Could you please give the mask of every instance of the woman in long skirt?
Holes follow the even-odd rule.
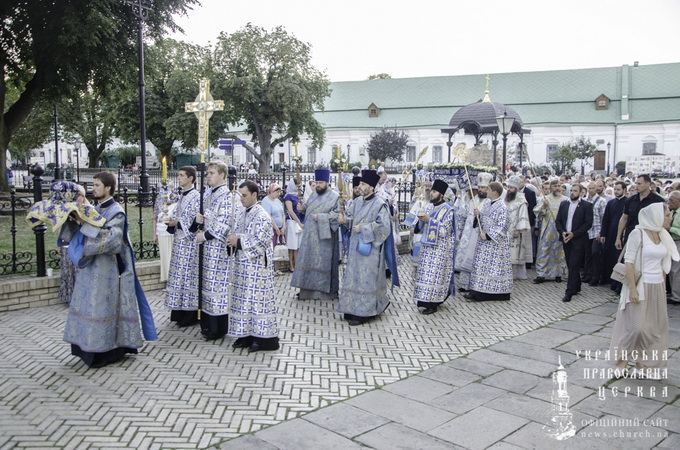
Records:
[[[609,352],[616,363],[615,376],[624,376],[628,363],[634,363],[636,367],[630,377],[657,380],[665,378],[665,369],[667,362],[669,326],[666,302],[665,277],[670,269],[672,259],[678,261],[680,257],[673,239],[664,226],[671,216],[663,203],[655,203],[639,210],[639,223],[628,238],[625,251],[627,282],[623,285]],[[635,284],[635,272],[641,272],[640,280]]]

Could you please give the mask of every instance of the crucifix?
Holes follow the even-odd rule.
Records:
[[[224,102],[221,100],[214,100],[210,92],[210,81],[204,77],[199,83],[199,93],[194,102],[189,102],[185,103],[185,112],[194,113],[198,120],[198,147],[201,152],[201,163],[205,163],[205,152],[209,147],[209,120],[215,111],[220,111],[224,109]]]
[[[221,100],[214,100],[210,92],[210,81],[206,78],[202,78],[199,83],[199,93],[194,102],[189,102],[185,103],[185,112],[194,113],[198,120],[198,147],[201,153],[199,169],[201,176],[200,185],[201,183],[200,210],[201,216],[204,212],[204,202],[203,202],[205,190],[204,178],[205,166],[205,152],[209,147],[209,120],[215,111],[220,111],[224,109],[224,102]],[[198,278],[198,309],[197,314],[199,321],[201,318],[202,303],[203,297],[202,291],[203,279],[203,245],[199,245]]]

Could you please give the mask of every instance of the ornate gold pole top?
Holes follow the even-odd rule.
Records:
[[[489,94],[489,85],[490,77],[487,73],[486,80],[486,88],[484,97],[482,101],[483,102],[491,102]]]

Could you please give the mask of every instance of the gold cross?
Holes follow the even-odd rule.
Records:
[[[199,121],[198,130],[198,147],[201,152],[201,163],[205,163],[205,152],[208,148],[209,138],[209,120],[214,111],[220,111],[224,109],[224,102],[221,100],[214,100],[210,92],[210,81],[205,78],[200,80],[199,85],[199,93],[194,102],[189,102],[185,103],[185,112],[194,113]]]

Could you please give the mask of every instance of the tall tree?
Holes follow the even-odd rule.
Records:
[[[0,191],[7,190],[6,167],[6,151],[12,139],[41,98],[50,103],[84,89],[90,83],[96,88],[117,82],[121,68],[137,65],[137,22],[127,2],[106,0],[55,0],[49,1],[3,0],[0,4],[0,104],[2,108],[0,119]],[[179,30],[172,17],[186,12],[198,0],[156,0],[146,22],[146,35],[158,39],[167,29]],[[9,86],[19,89],[19,97],[11,101],[6,95]]]
[[[195,148],[197,144],[197,131],[198,123],[194,116],[185,112],[184,106],[187,101],[192,101],[198,93],[198,85],[201,78],[206,77],[211,80],[211,92],[215,99],[222,99],[225,94],[219,77],[215,77],[211,67],[211,51],[207,48],[170,39],[164,39],[156,42],[146,50],[146,109],[147,137],[163,156],[170,158],[174,142],[179,140],[184,148]],[[139,101],[135,91],[127,89],[119,93],[114,110],[116,136],[127,142],[139,142],[139,132],[138,115]],[[210,141],[214,144],[232,119],[228,111],[214,113],[210,123]]]
[[[384,161],[390,159],[397,161],[402,161],[408,143],[409,137],[403,130],[391,129],[386,127],[381,130],[372,134],[367,144],[366,149],[370,158],[374,160]]]
[[[225,33],[219,35],[214,54],[215,71],[224,79],[225,95],[234,116],[242,119],[246,132],[258,143],[257,147],[246,146],[247,150],[257,159],[260,172],[268,170],[274,148],[287,140],[297,141],[305,133],[311,138],[313,147],[322,147],[325,135],[324,127],[314,118],[314,109],[323,110],[324,100],[330,93],[330,82],[325,73],[314,68],[311,63],[311,49],[309,45],[300,41],[280,27],[270,31],[249,24],[244,28],[230,35]]]

